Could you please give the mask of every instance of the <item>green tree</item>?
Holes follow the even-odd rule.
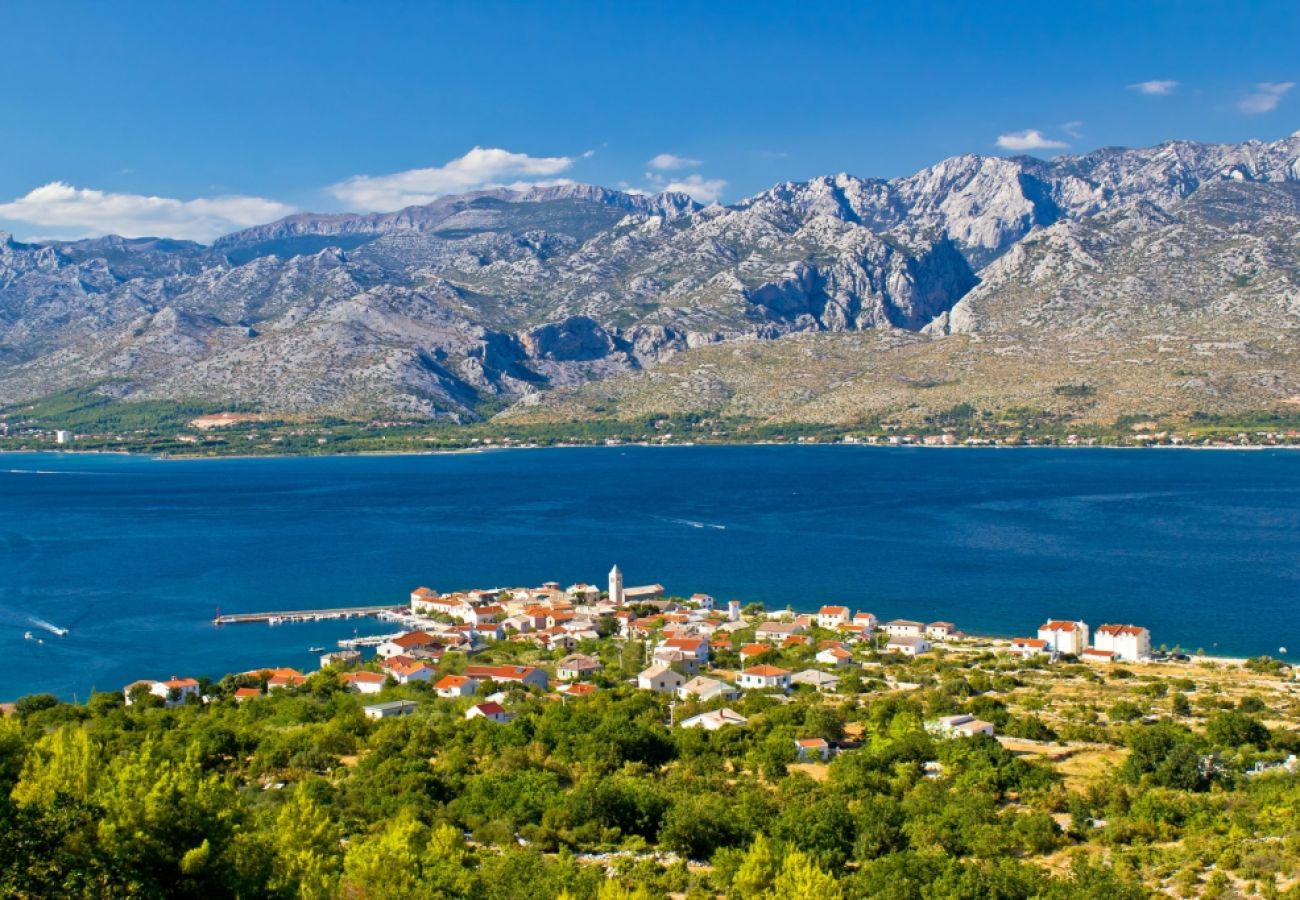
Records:
[[[795,849],[786,854],[780,873],[775,879],[772,892],[775,897],[784,900],[842,900],[843,893],[838,883],[834,877],[820,869],[810,857]]]
[[[777,875],[777,860],[770,843],[762,832],[756,835],[750,848],[738,869],[732,883],[732,893],[740,900],[761,900],[772,885]]]

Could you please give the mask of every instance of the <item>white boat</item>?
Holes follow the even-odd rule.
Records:
[[[24,640],[34,640],[34,637],[31,631],[26,631],[24,635]]]

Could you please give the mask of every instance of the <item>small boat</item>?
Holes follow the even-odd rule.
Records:
[[[308,652],[313,653],[320,653],[325,651],[325,647],[311,647]]]
[[[24,635],[24,640],[34,640],[34,637],[31,631],[26,631]]]

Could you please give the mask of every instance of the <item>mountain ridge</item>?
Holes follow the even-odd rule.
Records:
[[[1294,336],[1300,266],[1296,246],[1300,132],[1280,141],[1221,145],[1171,141],[1149,148],[1108,148],[1060,158],[959,156],[888,181],[841,174],[779,184],[729,206],[699,204],[682,194],[645,195],[580,184],[480,191],[390,213],[300,214],[221,237],[210,246],[161,239],[108,237],[74,242],[22,242],[0,233],[0,405],[87,385],[120,399],[197,399],[296,414],[473,418],[505,404],[508,416],[575,415],[584,394],[652,381],[651,372],[681,354],[683,367],[706,347],[772,341],[798,334],[894,333],[945,354],[943,341],[1033,347],[1033,353],[1071,355],[1063,340],[1107,343],[1105,357],[1140,346],[1160,318],[1208,344],[1270,345],[1267,335]],[[1280,403],[1300,390],[1285,370],[1272,391],[1238,390],[1242,403]],[[1186,402],[1217,408],[1235,403],[1232,390],[1221,389]],[[1284,347],[1260,352],[1283,371],[1294,361]],[[862,398],[859,414],[879,412],[879,399]],[[1169,258],[1180,246],[1198,252]],[[785,377],[781,362],[767,376]]]

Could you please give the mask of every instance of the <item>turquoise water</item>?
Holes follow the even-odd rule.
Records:
[[[630,447],[406,457],[160,461],[129,456],[0,455],[0,699],[47,690],[69,697],[147,677],[214,675],[266,665],[316,666],[309,648],[384,626],[371,620],[278,626],[210,626],[213,613],[403,601],[421,583],[440,590],[578,580],[601,584],[616,561],[631,584],[662,582],[674,594],[706,593],[804,609],[833,600],[886,617],[945,618],[972,632],[1028,634],[1047,616],[1135,622],[1151,627],[1154,642],[1227,654],[1300,652],[1300,453],[1277,451],[951,450],[849,447]],[[72,630],[61,639],[33,624],[38,619]]]

